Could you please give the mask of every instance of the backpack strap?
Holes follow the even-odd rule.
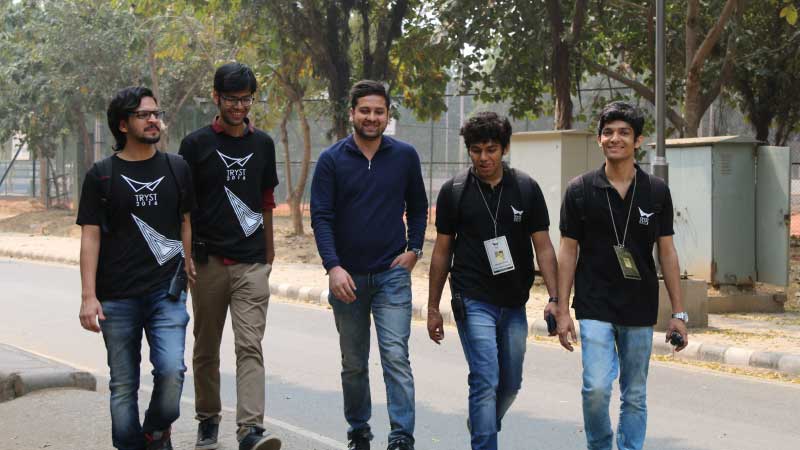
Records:
[[[651,202],[654,213],[659,214],[662,212],[666,198],[667,187],[665,181],[659,177],[649,173],[650,186]]]
[[[585,221],[587,217],[586,208],[586,200],[587,195],[586,190],[587,183],[585,179],[588,174],[581,174],[578,179],[578,187],[576,191],[575,202],[577,209],[580,213],[580,220]]]
[[[458,220],[461,202],[469,175],[469,168],[453,176],[451,187],[451,208],[449,213],[450,223],[456,224]]]
[[[522,208],[524,209],[532,206],[533,188],[533,179],[527,174],[510,167],[510,170],[512,176],[516,183],[521,196]],[[526,226],[527,231],[527,225],[533,212],[530,208],[529,213],[525,215],[524,214],[522,219]]]
[[[168,168],[175,183],[178,194],[178,223],[182,223],[183,219],[180,206],[182,204],[186,194],[186,190],[187,180],[184,179],[184,171],[179,174],[174,170],[174,165],[179,163],[179,161],[184,159],[179,155],[167,152],[164,152]]]
[[[95,163],[98,173],[98,178],[100,185],[100,225],[102,233],[111,233],[111,208],[113,172],[112,155],[105,158]]]

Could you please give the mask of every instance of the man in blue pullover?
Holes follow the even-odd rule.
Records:
[[[311,185],[311,216],[317,247],[329,277],[329,297],[340,338],[345,419],[348,423],[349,450],[369,450],[372,436],[369,424],[371,405],[368,370],[371,312],[374,319],[387,394],[387,405],[391,428],[388,438],[388,450],[413,450],[415,413],[413,378],[408,353],[412,304],[410,273],[422,253],[428,206],[418,153],[411,145],[383,135],[389,119],[390,98],[382,83],[364,79],[351,88],[350,115],[354,130],[353,134],[329,147],[319,157]],[[403,219],[404,212],[407,218],[408,233]]]

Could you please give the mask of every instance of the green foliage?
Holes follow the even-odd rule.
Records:
[[[797,88],[800,84],[800,32],[778,11],[785,11],[787,2],[779,0],[769,0],[765,5],[760,2],[750,2],[740,16],[737,24],[739,32],[736,41],[739,63],[735,66],[733,81],[730,91],[730,96],[735,103],[746,115],[759,140],[770,141],[770,127],[774,129],[772,142],[778,145],[784,145],[792,132],[800,131],[800,92]],[[765,48],[764,36],[769,36],[770,48]]]
[[[102,111],[108,100],[110,86],[122,86],[133,83],[137,76],[125,57],[132,45],[130,38],[118,30],[132,29],[133,15],[124,11],[120,11],[101,1],[64,1],[28,0],[6,5],[3,26],[4,39],[0,40],[0,78],[4,100],[0,115],[0,137],[7,138],[9,134],[19,133],[38,156],[50,156],[56,140],[61,138],[68,128],[84,120],[84,113]]]

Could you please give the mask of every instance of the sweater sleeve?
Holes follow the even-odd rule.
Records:
[[[317,248],[322,260],[324,268],[328,271],[341,263],[336,253],[334,227],[335,221],[335,209],[336,187],[335,170],[332,156],[327,152],[323,152],[319,158],[312,178],[310,207],[311,211],[311,220]]]

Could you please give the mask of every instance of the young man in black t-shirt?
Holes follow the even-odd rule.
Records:
[[[667,340],[674,331],[684,338],[676,350],[681,351],[688,342],[686,327],[688,316],[683,309],[680,288],[678,259],[673,242],[672,203],[669,190],[662,179],[646,174],[635,162],[635,151],[643,142],[644,117],[639,109],[626,102],[612,102],[603,109],[598,124],[598,143],[605,155],[604,166],[573,179],[568,185],[562,205],[560,228],[562,236],[559,253],[559,300],[557,317],[559,338],[564,348],[573,351],[570,336],[575,341],[575,328],[569,313],[569,297],[574,279],[575,289],[573,307],[580,324],[583,370],[583,412],[586,438],[589,450],[612,450],[613,432],[610,425],[609,406],[613,380],[619,375],[622,404],[616,441],[619,450],[640,450],[644,444],[647,416],[646,389],[649,361],[658,308],[658,280],[652,255],[654,243],[658,243],[658,255],[673,313],[667,332]]]
[[[237,362],[236,378],[238,438],[241,450],[278,450],[282,443],[276,436],[264,435],[265,384],[266,380],[261,342],[264,335],[269,294],[269,276],[274,256],[272,213],[274,206],[274,188],[278,184],[273,141],[267,134],[254,128],[247,118],[257,86],[255,75],[249,67],[239,63],[228,63],[217,69],[214,79],[213,99],[220,112],[211,125],[198,129],[183,139],[179,152],[189,164],[195,184],[198,206],[192,215],[197,279],[192,288],[195,345],[193,359],[196,417],[199,421],[196,450],[218,448],[217,437],[221,411],[219,355],[222,334],[228,310],[231,315]]]
[[[504,164],[501,159],[509,150],[511,127],[509,120],[492,112],[483,112],[468,120],[461,130],[472,164],[467,177],[457,176],[442,185],[437,202],[436,215],[437,236],[431,260],[428,311],[428,330],[430,338],[438,344],[444,338],[443,319],[438,308],[447,273],[451,273],[451,290],[453,294],[453,311],[462,345],[469,367],[469,424],[472,450],[496,450],[501,421],[520,389],[528,328],[525,306],[534,280],[534,251],[551,300],[555,300],[557,273],[556,256],[548,234],[549,222],[546,204],[538,184],[527,175]],[[555,312],[555,302],[549,302],[544,314]]]
[[[115,95],[107,111],[108,123],[116,142],[114,155],[93,165],[86,175],[83,185],[77,220],[81,228],[80,264],[82,285],[81,326],[89,331],[101,332],[107,349],[110,375],[112,433],[113,446],[120,450],[171,449],[170,426],[178,418],[185,368],[183,358],[186,327],[188,323],[185,292],[181,291],[176,299],[169,296],[170,284],[178,270],[184,270],[192,279],[190,210],[195,205],[189,170],[183,159],[156,151],[163,113],[149,89],[141,87],[125,88]],[[140,376],[141,342],[143,330],[147,337],[154,378],[154,389],[143,423],[139,423],[138,394]]]

